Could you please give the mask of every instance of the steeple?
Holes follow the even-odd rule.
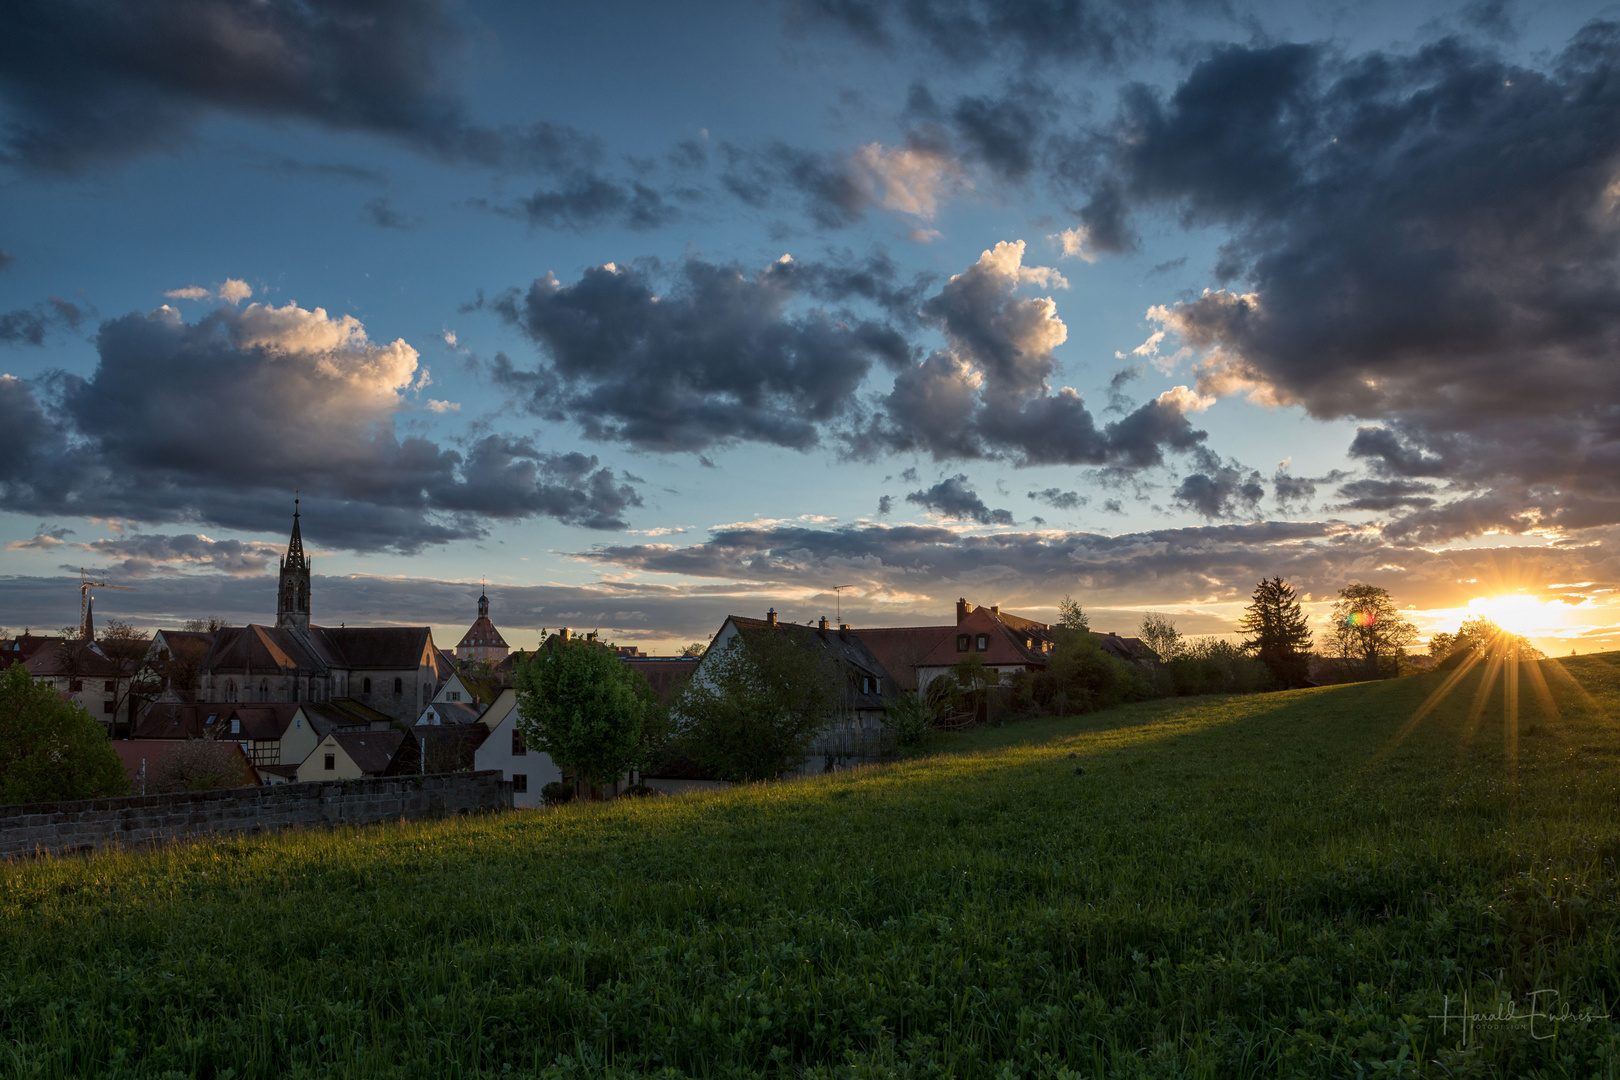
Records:
[[[489,613],[489,601],[485,592],[481,588],[481,594],[478,603],[478,618],[487,618]]]
[[[86,642],[94,642],[93,598],[86,598],[84,623],[81,628],[81,639]]]
[[[311,564],[304,551],[301,537],[299,500],[295,497],[295,514],[286,556],[280,560],[276,628],[308,631],[310,615],[310,590]]]

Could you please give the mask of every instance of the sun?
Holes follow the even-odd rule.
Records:
[[[1509,594],[1492,597],[1480,597],[1469,601],[1468,609],[1471,615],[1483,615],[1502,629],[1513,634],[1526,636],[1545,633],[1563,625],[1566,605],[1546,603],[1533,596]]]

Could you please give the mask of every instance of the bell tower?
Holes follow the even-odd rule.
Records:
[[[293,629],[304,633],[308,632],[310,621],[310,591],[311,569],[302,544],[298,501],[295,497],[295,513],[287,554],[280,562],[276,627],[280,629]]]

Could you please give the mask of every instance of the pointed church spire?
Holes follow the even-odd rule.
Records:
[[[307,564],[301,537],[299,505],[299,499],[295,496],[295,511],[289,545],[283,566],[295,566],[301,564]]]
[[[310,589],[311,565],[302,545],[299,502],[295,496],[295,514],[286,556],[281,560],[276,624],[278,628],[308,631],[310,615]]]
[[[86,602],[84,623],[81,629],[81,639],[86,642],[94,642],[93,598],[87,597]]]

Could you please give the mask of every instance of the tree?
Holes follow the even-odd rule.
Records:
[[[1145,613],[1139,628],[1139,636],[1145,644],[1155,652],[1161,660],[1167,662],[1180,656],[1184,649],[1182,638],[1172,619],[1162,613],[1150,612]]]
[[[517,669],[514,681],[518,694],[519,726],[528,745],[548,753],[556,764],[571,769],[591,786],[602,787],[614,783],[640,759],[644,722],[655,701],[651,687],[610,649],[595,641],[554,639]]]
[[[1451,639],[1447,655],[1469,652],[1478,653],[1482,658],[1493,656],[1515,656],[1522,659],[1539,659],[1544,655],[1524,637],[1504,630],[1492,620],[1484,616],[1476,616],[1463,622],[1454,636],[1445,635]]]
[[[115,727],[119,716],[128,716],[131,723],[142,702],[153,700],[164,690],[165,679],[163,674],[144,663],[151,641],[151,636],[120,620],[110,619],[104,625],[97,645],[101,651],[115,666],[118,672],[113,713]]]
[[[1057,625],[1065,629],[1077,631],[1089,631],[1089,619],[1079,604],[1066,594],[1059,603],[1059,616]]]
[[[804,628],[784,627],[777,630],[741,631],[720,649],[708,651],[699,668],[683,687],[671,709],[675,735],[690,758],[725,780],[749,781],[776,778],[802,760],[813,738],[829,725],[841,701],[838,673],[821,649],[803,647],[795,637],[813,633]]]
[[[182,626],[182,631],[198,633],[215,633],[222,629],[228,628],[232,626],[230,622],[222,617],[216,615],[205,618],[197,618],[186,621]]]
[[[222,790],[253,785],[258,779],[245,764],[238,743],[203,740],[192,740],[182,744],[162,763],[148,769],[145,781],[145,793]]]
[[[1417,628],[1402,616],[1388,590],[1361,583],[1354,583],[1341,589],[1333,608],[1334,632],[1329,651],[1339,659],[1348,672],[1359,671],[1360,677],[1370,679],[1393,675],[1398,669],[1394,660],[1417,636]]]
[[[695,658],[700,658],[705,654],[707,647],[701,643],[694,642],[683,648],[678,655],[682,657]]]
[[[1280,688],[1303,686],[1308,680],[1312,635],[1294,590],[1279,577],[1261,580],[1256,587],[1251,601],[1239,623],[1240,629],[1249,636],[1244,646],[1264,664]]]
[[[127,778],[122,763],[110,745],[105,728],[78,705],[64,700],[59,692],[48,685],[35,682],[22,664],[14,664],[0,675],[0,803],[9,804],[103,797],[128,793]]]
[[[1452,654],[1455,647],[1455,638],[1453,634],[1444,632],[1437,632],[1431,636],[1428,645],[1428,651],[1431,658],[1437,662],[1442,661]]]

